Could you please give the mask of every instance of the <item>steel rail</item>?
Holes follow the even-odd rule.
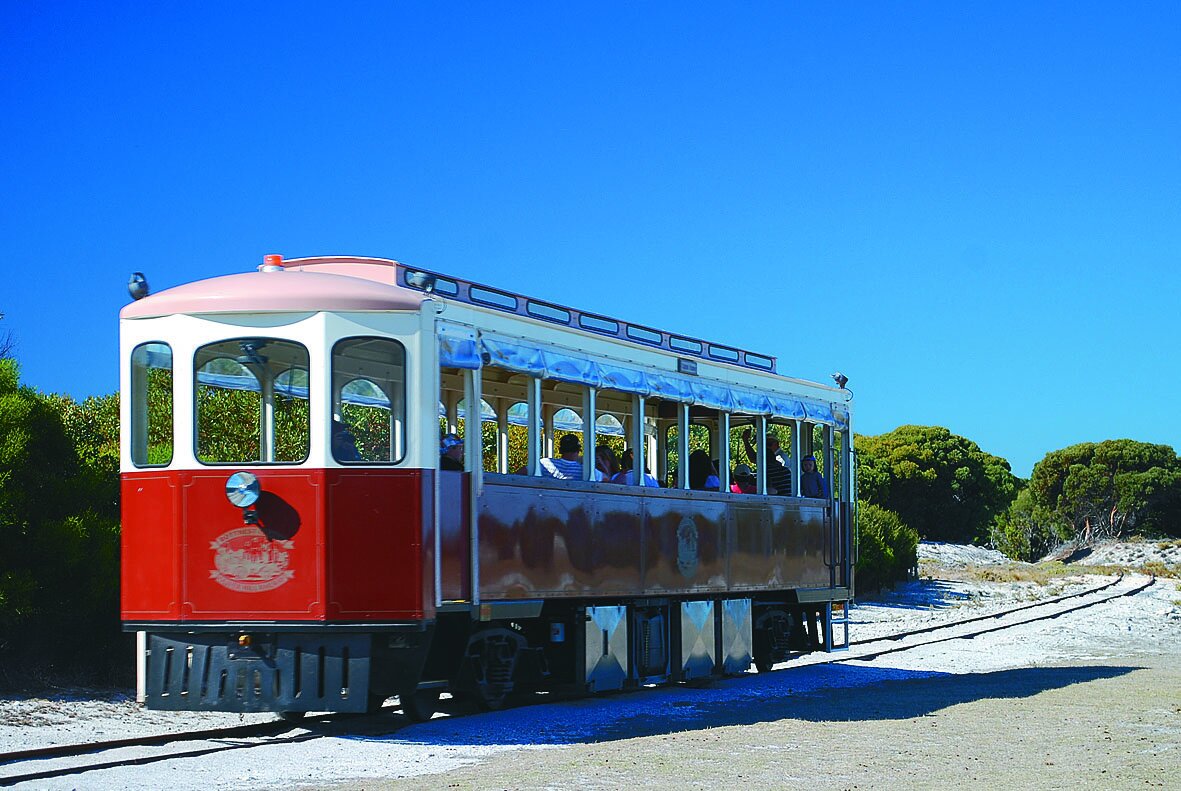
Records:
[[[848,642],[849,646],[867,644],[884,640],[899,640],[910,636],[932,632],[941,629],[986,620],[1000,618],[1010,614],[1034,608],[1050,605],[1071,599],[1089,595],[1105,590],[1121,582],[1125,575],[1119,574],[1114,580],[1087,590],[1063,595],[1002,610],[992,613],[981,615],[959,620],[945,624],[941,624],[895,633],[885,636],[852,641]]]
[[[1081,603],[1071,607],[1011,623],[998,625],[963,634],[957,634],[917,643],[891,647],[882,650],[831,660],[836,662],[872,660],[884,655],[928,646],[959,639],[972,639],[981,635],[1004,630],[1044,620],[1052,620],[1067,614],[1125,597],[1136,595],[1155,584],[1157,577],[1151,576],[1148,581],[1128,590],[1098,599]],[[887,636],[870,642],[881,642],[893,638]],[[969,623],[981,620],[981,618],[972,618],[961,623]],[[1057,603],[1059,600],[1047,604]]]

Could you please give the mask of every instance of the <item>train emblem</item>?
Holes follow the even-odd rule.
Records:
[[[256,528],[240,528],[226,532],[213,541],[210,546],[214,553],[214,567],[211,571],[211,578],[230,590],[251,593],[274,590],[292,579],[294,572],[288,568],[290,564],[289,552],[293,547],[293,542],[289,540],[271,541]]]

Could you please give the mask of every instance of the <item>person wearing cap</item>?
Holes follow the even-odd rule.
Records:
[[[581,442],[576,434],[564,434],[559,441],[559,456],[554,458],[547,458],[540,461],[541,472],[543,476],[568,480],[584,480],[583,461],[581,455]],[[603,480],[601,471],[595,469],[593,480],[599,481]]]
[[[817,468],[817,463],[814,455],[809,455],[802,458],[801,487],[801,494],[806,497],[825,498],[829,496],[827,481]]]
[[[729,490],[734,493],[738,493],[753,494],[757,493],[757,480],[751,468],[745,464],[739,464],[735,469],[733,475],[733,482]]]
[[[792,496],[792,474],[779,459],[780,444],[778,438],[769,432],[766,436],[765,453],[757,459],[751,431],[748,427],[741,436],[748,458],[765,467],[766,471],[767,493],[783,496]]]
[[[448,433],[442,438],[440,446],[440,470],[464,472],[463,455],[463,440],[453,433]]]

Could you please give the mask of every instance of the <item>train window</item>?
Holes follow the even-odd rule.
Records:
[[[171,462],[173,455],[173,362],[171,349],[166,343],[153,343],[139,344],[133,351],[131,358],[131,460],[138,467],[165,466]]]
[[[469,296],[474,302],[508,310],[516,310],[518,305],[517,299],[515,296],[491,289],[475,286],[471,286],[469,290]]]
[[[570,312],[566,309],[531,300],[526,301],[526,310],[532,316],[564,324],[570,323]]]
[[[672,349],[696,354],[700,354],[703,349],[702,343],[698,341],[670,335],[669,344]]]
[[[646,343],[657,345],[662,343],[663,337],[660,332],[644,327],[637,325],[626,325],[626,334],[629,338]]]
[[[754,353],[747,352],[743,354],[747,365],[770,371],[774,371],[774,362],[772,358]]]
[[[268,338],[241,338],[201,346],[195,354],[196,452],[199,462],[209,464],[274,463],[299,463],[307,458],[310,444],[309,382],[309,356],[306,348],[298,343]]]
[[[579,323],[581,327],[599,332],[611,334],[615,334],[619,332],[619,324],[617,321],[596,316],[589,314],[580,314],[579,319]]]
[[[739,358],[739,351],[726,347],[710,344],[709,347],[709,356],[713,358],[730,362],[738,362]]]
[[[406,385],[405,350],[401,343],[387,338],[350,338],[338,342],[333,349],[333,408],[331,450],[337,462],[345,464],[393,464],[403,460],[405,445],[405,391]]]

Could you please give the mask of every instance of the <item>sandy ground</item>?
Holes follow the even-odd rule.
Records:
[[[328,788],[698,788],[732,784],[772,788],[944,788],[968,782],[1003,788],[1130,788],[1181,787],[1181,594],[1174,581],[1163,580],[1143,594],[1002,632],[884,656],[875,661],[817,665],[797,661],[787,671],[728,679],[704,688],[667,688],[455,718],[440,716],[428,723],[408,726],[398,714],[366,732],[306,740],[242,749],[250,740],[210,744],[201,757],[152,761],[160,750],[121,751],[109,759],[137,757],[150,763],[28,783],[29,788],[107,788],[158,787],[206,789],[274,786]],[[79,695],[0,701],[0,750],[269,719],[266,715],[181,715],[142,711],[124,697]],[[1099,584],[1104,578],[1081,576],[1054,580],[1051,584],[934,579],[913,583],[852,610],[854,640],[986,612]],[[946,567],[949,577],[963,577],[965,568],[1007,564],[980,549],[924,544],[925,569]],[[21,772],[66,766],[69,760],[20,765]],[[16,767],[0,765],[0,784]]]

